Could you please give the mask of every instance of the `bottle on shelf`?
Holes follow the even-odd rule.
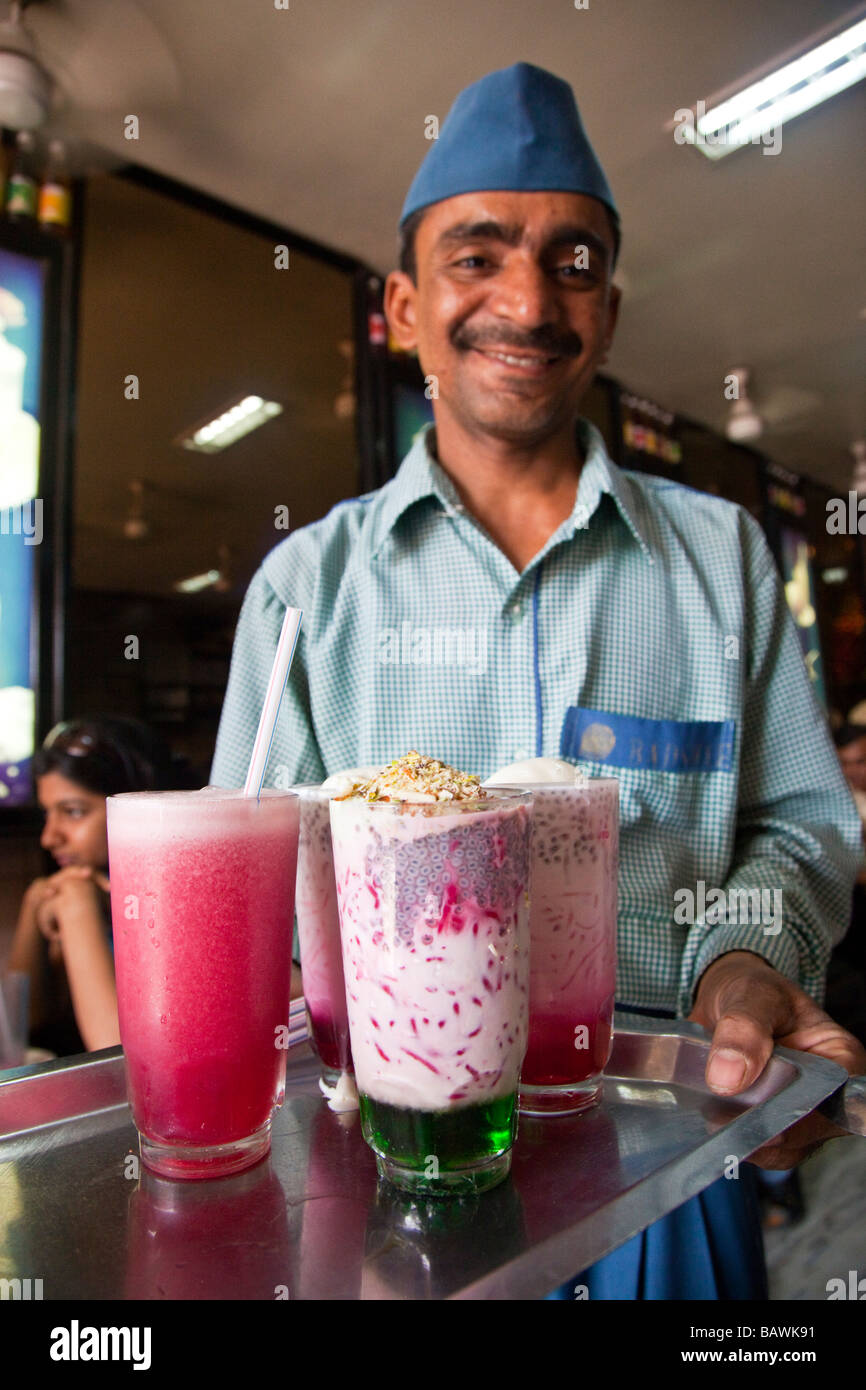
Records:
[[[644,409],[646,403],[638,398],[635,403],[635,411],[632,422],[632,446],[635,452],[641,453],[645,451],[646,445],[646,425]]]
[[[34,138],[29,131],[19,131],[16,138],[14,154],[6,188],[5,209],[8,218],[18,221],[28,221],[35,219],[37,207],[37,184],[32,172],[32,162],[34,147]]]
[[[646,400],[643,404],[647,423],[644,438],[644,451],[651,456],[659,456],[659,437],[657,428],[658,412],[652,402]]]
[[[37,216],[40,226],[52,231],[63,233],[68,231],[71,219],[71,182],[67,167],[65,146],[60,139],[52,139],[49,143],[47,164],[43,180],[39,190]]]
[[[630,394],[622,391],[621,396],[622,428],[623,442],[627,450],[635,450],[632,412],[633,400]]]

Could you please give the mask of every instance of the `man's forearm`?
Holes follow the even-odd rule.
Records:
[[[734,951],[746,951],[758,956],[820,1003],[823,994],[826,971],[833,945],[843,937],[849,922],[851,897],[857,866],[855,856],[832,825],[787,828],[781,813],[774,827],[766,825],[749,840],[742,834],[737,858],[723,885],[705,885],[685,945],[680,983],[680,1009],[687,1013],[702,975],[715,959]]]

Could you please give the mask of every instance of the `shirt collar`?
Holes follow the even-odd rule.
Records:
[[[373,554],[378,554],[402,516],[417,503],[431,497],[437,501],[442,509],[451,514],[465,510],[454,485],[435,458],[435,425],[427,424],[416,436],[396,475],[383,487]]]
[[[414,505],[428,498],[434,498],[445,512],[452,515],[465,511],[456,488],[435,457],[435,426],[429,423],[418,434],[395,476],[383,490],[373,554],[377,555],[402,517]],[[634,498],[628,479],[609,457],[600,432],[588,421],[581,419],[577,422],[578,438],[585,457],[574,508],[568,521],[562,525],[563,539],[569,532],[587,529],[604,493],[611,496],[623,521],[648,558],[652,558],[649,542],[636,514]]]
[[[610,495],[622,520],[647,557],[652,561],[652,551],[645,525],[638,517],[634,490],[627,476],[610,459],[601,434],[595,426],[585,419],[579,419],[577,425],[578,438],[585,460],[580,477],[575,505],[570,518],[570,525],[573,530],[586,529],[604,494]]]

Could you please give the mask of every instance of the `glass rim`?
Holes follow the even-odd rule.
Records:
[[[619,787],[621,778],[609,776],[603,777],[588,777],[582,783],[530,781],[502,784],[495,784],[487,789],[493,792],[499,786],[503,788],[520,789],[525,789],[532,792],[543,791],[585,792],[594,786]]]
[[[107,804],[123,801],[142,800],[153,806],[160,802],[165,805],[188,803],[190,798],[196,798],[201,806],[223,806],[236,803],[256,805],[262,800],[288,799],[299,800],[297,794],[290,789],[262,788],[260,796],[245,796],[242,788],[205,787],[194,789],[162,789],[129,791],[111,794],[105,798]],[[211,795],[214,791],[223,795]]]
[[[405,813],[406,808],[413,808],[411,813],[442,814],[458,814],[471,811],[489,810],[493,801],[515,806],[532,803],[532,793],[523,787],[510,785],[483,788],[485,795],[480,797],[431,801],[387,800],[383,798],[369,801],[364,798],[351,795],[330,799],[337,804],[355,803],[369,810],[383,810],[396,814]]]

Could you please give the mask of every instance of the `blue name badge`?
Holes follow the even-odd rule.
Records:
[[[691,721],[657,720],[623,715],[572,706],[567,710],[561,733],[560,753],[563,758],[587,760],[613,767],[671,772],[699,772],[730,771],[732,767],[735,721]]]

